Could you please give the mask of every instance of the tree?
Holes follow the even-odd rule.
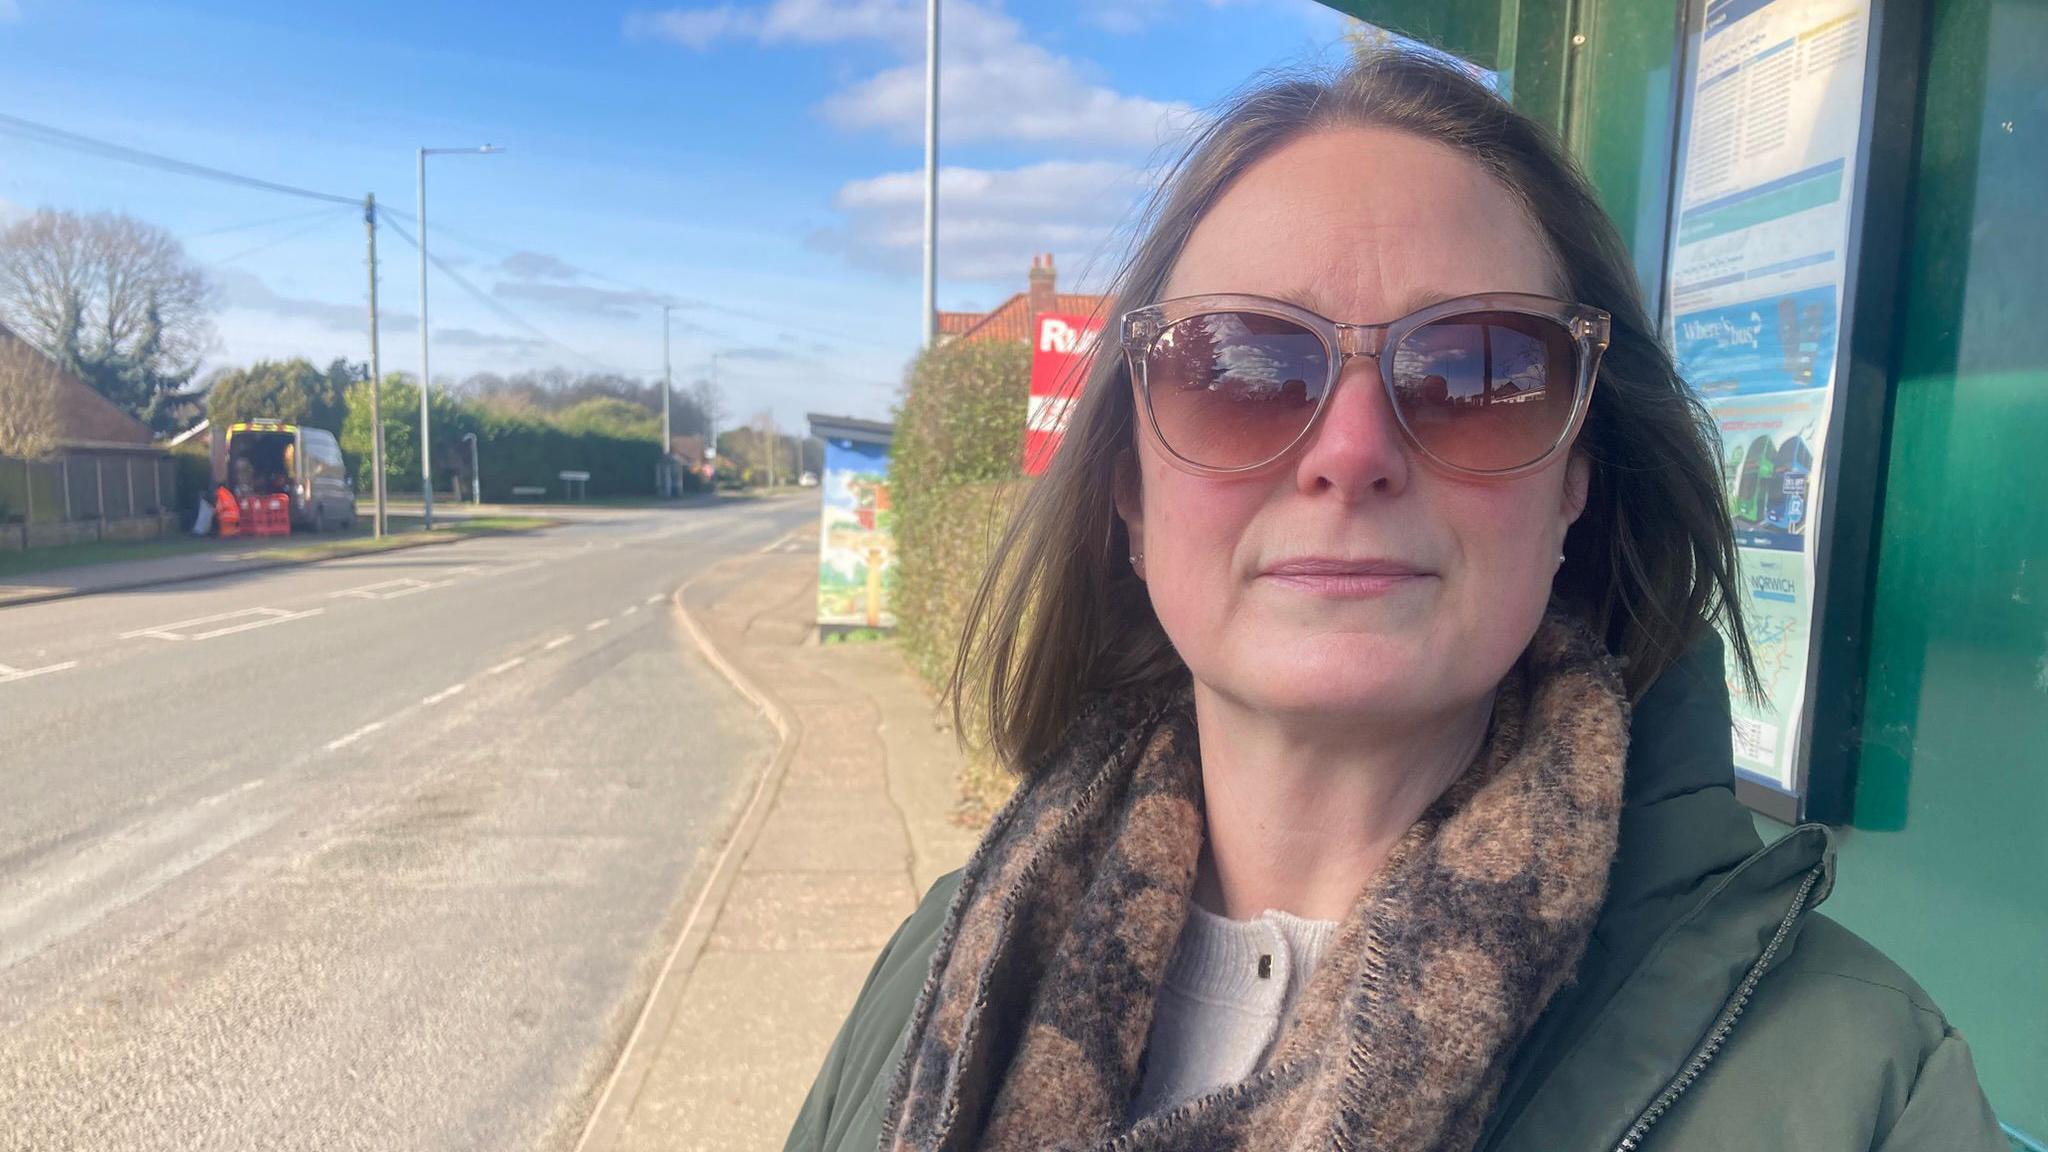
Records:
[[[0,320],[121,408],[164,432],[174,394],[189,381],[211,339],[212,287],[170,232],[125,215],[112,213],[85,215],[42,209],[0,232]]]
[[[418,391],[411,379],[395,372],[385,377],[381,393],[386,491],[417,491],[420,474],[417,434]],[[346,395],[346,413],[339,440],[360,494],[367,496],[373,492],[371,462],[373,458],[371,384],[366,379],[351,386]]]
[[[215,375],[207,393],[207,415],[216,427],[253,419],[274,419],[340,432],[348,409],[349,389],[367,378],[367,367],[336,358],[324,373],[302,358],[286,361],[259,361],[245,369],[227,369]]]
[[[0,331],[0,455],[31,461],[47,455],[56,445],[59,370],[45,355],[10,334]]]
[[[644,439],[658,442],[660,429],[658,415],[635,403],[615,396],[594,396],[555,413],[553,423],[570,432],[593,432],[625,439]]]

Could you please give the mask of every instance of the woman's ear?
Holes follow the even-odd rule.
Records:
[[[1573,450],[1568,458],[1563,484],[1561,512],[1565,529],[1570,527],[1584,512],[1588,500],[1592,462],[1584,452]]]
[[[1130,547],[1132,566],[1142,579],[1143,573],[1144,538],[1142,486],[1139,463],[1131,449],[1125,449],[1116,456],[1113,480],[1113,497],[1116,513],[1125,525]]]

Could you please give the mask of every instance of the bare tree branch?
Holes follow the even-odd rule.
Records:
[[[59,380],[58,369],[48,358],[22,340],[0,333],[0,456],[31,460],[42,458],[55,448]]]
[[[210,321],[213,288],[176,239],[165,230],[124,215],[109,213],[85,215],[42,209],[0,232],[0,321],[133,414],[145,417],[154,395],[187,380],[214,337]]]

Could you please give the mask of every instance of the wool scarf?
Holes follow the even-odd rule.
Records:
[[[1018,789],[975,851],[952,903],[893,1078],[880,1146],[883,1152],[1287,1152],[1328,1148],[1377,1152],[1465,1152],[1475,1143],[1517,1045],[1576,966],[1601,905],[1617,837],[1629,712],[1614,661],[1583,625],[1553,610],[1497,692],[1486,740],[1477,758],[1403,837],[1342,922],[1262,1069],[1247,1079],[1131,1123],[1155,1000],[1187,915],[1205,824],[1191,694],[1094,702],[1081,713],[1055,756]]]

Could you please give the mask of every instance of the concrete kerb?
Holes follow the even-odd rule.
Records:
[[[679,1005],[688,976],[705,947],[746,856],[759,835],[772,802],[801,742],[802,724],[793,709],[734,665],[718,647],[687,607],[686,593],[698,582],[733,565],[756,558],[749,552],[708,567],[677,588],[671,597],[672,614],[708,662],[768,719],[778,734],[779,744],[765,767],[748,804],[735,826],[681,927],[575,1147],[575,1152],[600,1152],[615,1146],[657,1054],[655,1046],[641,1044],[644,1035],[665,1035]],[[784,535],[761,551],[768,551],[795,537],[817,531],[809,524]]]
[[[478,533],[421,534],[421,539],[404,541],[378,548],[343,551],[324,556],[264,559],[226,565],[219,569],[148,578],[84,588],[53,589],[17,596],[0,596],[0,610],[19,606],[64,600],[89,596],[198,582],[275,569],[302,566],[431,546],[454,544],[462,541],[486,538],[494,533]],[[293,547],[282,543],[279,547]]]

